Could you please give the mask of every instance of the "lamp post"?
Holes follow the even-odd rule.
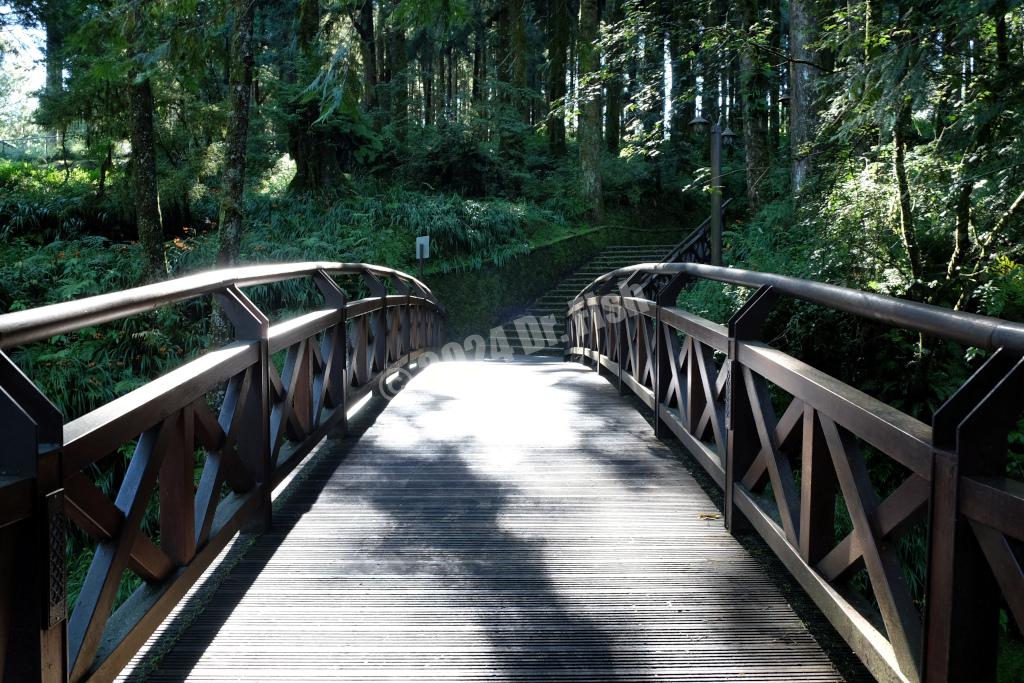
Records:
[[[722,201],[721,168],[722,145],[724,139],[726,144],[730,144],[735,137],[735,133],[727,126],[724,132],[717,121],[710,129],[710,155],[711,177],[711,204],[710,227],[711,259],[712,265],[720,266],[722,262],[722,234],[723,224]],[[709,122],[698,112],[689,123],[690,128],[697,134],[704,134],[708,129]]]
[[[710,226],[711,260],[712,265],[718,266],[722,265],[722,230],[723,226],[721,172],[722,132],[720,124],[716,123],[711,127],[710,148],[711,182],[711,207]]]

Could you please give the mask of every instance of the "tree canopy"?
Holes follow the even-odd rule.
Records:
[[[917,2],[762,0],[679,2],[645,0],[19,0],[9,3],[1,21],[37,27],[44,35],[45,83],[32,124],[50,142],[47,162],[63,169],[65,189],[74,169],[92,173],[74,201],[37,211],[16,188],[31,184],[12,170],[0,224],[5,236],[41,241],[85,233],[138,241],[150,279],[174,268],[170,241],[214,233],[219,263],[239,260],[247,230],[259,228],[260,204],[270,195],[327,203],[367,192],[367,183],[476,200],[526,202],[556,223],[582,226],[624,220],[638,207],[656,207],[668,216],[700,213],[711,190],[706,135],[693,123],[708,120],[739,137],[725,158],[724,192],[731,197],[726,262],[837,281],[952,307],[1014,317],[1021,312],[1022,178],[1022,14],[1018,3],[996,0]],[[6,119],[4,137],[27,123]],[[497,239],[507,254],[522,243]],[[10,89],[14,74],[6,71],[0,93]]]

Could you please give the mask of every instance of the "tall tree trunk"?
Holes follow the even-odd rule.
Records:
[[[374,41],[376,48],[376,67],[378,78],[378,84],[384,86],[378,88],[377,99],[379,106],[386,111],[390,111],[390,87],[391,75],[388,57],[389,46],[387,38],[386,28],[390,11],[389,7],[386,3],[387,0],[381,0],[377,7],[377,20],[375,24]]]
[[[592,218],[598,221],[603,220],[604,212],[600,170],[601,152],[601,113],[600,88],[597,77],[600,66],[600,54],[597,46],[598,30],[600,19],[599,0],[581,0],[578,44],[581,101],[580,108],[579,148],[581,181],[581,194]]]
[[[546,83],[542,72],[545,67],[544,60],[533,53],[529,71],[530,90],[531,94],[530,111],[530,125],[536,128],[542,120],[546,121],[549,109],[546,103],[547,92]]]
[[[332,188],[340,181],[343,170],[337,142],[323,126],[316,124],[321,112],[318,101],[307,101],[304,93],[296,94],[288,105],[290,112],[288,127],[288,151],[296,166],[296,172],[290,184],[292,191],[318,191]],[[295,43],[298,50],[297,61],[299,65],[298,77],[301,82],[311,77],[319,67],[316,45],[321,16],[320,0],[300,0],[298,11]]]
[[[1010,51],[1006,18],[1007,10],[1007,4],[1006,0],[997,0],[993,5],[991,11],[995,24],[996,61],[998,70],[1005,73],[1006,69],[1009,65]],[[1004,82],[999,84],[1000,89],[1007,87],[1007,83]]]
[[[629,85],[624,88],[623,103],[626,112],[622,118],[624,130],[620,131],[620,140],[624,134],[630,134],[636,132],[641,124],[640,117],[642,93],[643,86],[640,74],[640,65],[636,50],[630,49],[626,67],[626,81]]]
[[[686,80],[681,55],[680,35],[681,31],[677,29],[669,34],[669,60],[672,72],[671,89],[669,93],[669,104],[670,108],[669,129],[671,136],[675,137],[679,135],[686,125],[686,121],[681,121],[685,107],[681,94],[686,88]]]
[[[443,47],[437,51],[437,58],[435,66],[435,78],[436,82],[434,87],[435,95],[435,121],[441,123],[445,121],[446,101],[447,103],[446,80],[447,68],[445,51]]]
[[[60,13],[53,2],[48,2],[44,11],[45,33],[45,69],[46,73],[45,86],[45,92],[48,97],[58,96],[63,90],[63,78],[64,62],[63,58],[64,34]]]
[[[691,35],[685,22],[692,22],[693,17],[686,13],[677,20],[678,26],[670,37],[670,57],[673,74],[671,100],[672,104],[671,133],[673,138],[681,139],[688,133],[688,125],[696,113],[696,100],[697,90],[695,60],[682,57],[686,52],[687,41],[691,40]],[[692,49],[695,56],[699,51],[699,45],[694,45]]]
[[[509,94],[509,85],[512,80],[512,60],[510,40],[511,34],[510,11],[508,3],[499,3],[498,8],[495,13],[496,24],[496,37],[494,54],[495,70],[495,76],[498,82],[498,98],[502,104],[510,103]]]
[[[664,36],[660,28],[654,27],[645,35],[644,56],[644,72],[646,85],[648,89],[648,104],[644,118],[644,132],[649,135],[654,134],[661,129],[664,116],[664,99],[665,77],[664,50]]]
[[[129,106],[131,125],[132,168],[138,238],[146,258],[150,279],[158,279],[165,271],[163,248],[163,234],[160,217],[156,165],[155,135],[153,125],[153,115],[154,105],[150,80],[146,78],[140,82],[130,85]]]
[[[450,42],[445,46],[446,58],[445,83],[445,120],[450,123],[455,121],[456,89],[456,80],[455,76],[457,59]]]
[[[818,28],[813,12],[814,0],[790,0],[790,109],[791,177],[793,193],[799,193],[808,179],[813,173],[813,144],[815,139],[818,119],[815,90],[819,74],[817,66],[818,55],[808,47],[816,38]]]
[[[529,124],[529,112],[527,100],[528,72],[529,48],[526,31],[526,0],[508,0],[510,31],[511,82],[514,90],[512,98],[514,109],[520,120]]]
[[[552,0],[550,8],[549,27],[549,72],[547,92],[548,98],[548,112],[547,123],[549,148],[553,156],[564,156],[566,152],[566,135],[564,118],[566,89],[566,60],[570,34],[570,26],[568,0]]]
[[[254,63],[253,44],[253,28],[256,0],[234,0],[234,30],[232,36],[232,59],[229,88],[231,104],[226,141],[226,154],[220,215],[218,263],[225,266],[233,265],[238,261],[243,223],[243,202],[246,168],[251,90]]]
[[[736,60],[731,60],[731,65],[727,72],[728,78],[723,99],[725,105],[722,114],[722,124],[723,128],[731,123],[737,122],[737,118],[742,116],[742,102],[743,96],[740,85],[742,80],[740,67]]]
[[[55,148],[58,143],[58,136],[62,136],[63,123],[50,116],[49,109],[56,105],[56,101],[64,91],[63,82],[64,60],[63,53],[65,38],[65,21],[62,7],[65,3],[54,0],[44,0],[40,7],[40,19],[45,32],[45,79],[44,98],[48,101],[50,106],[41,108],[40,124],[48,130],[48,144]]]
[[[478,8],[473,39],[473,73],[471,97],[473,105],[478,111],[485,100],[486,86],[486,43],[487,25],[484,18],[482,8]]]
[[[150,79],[133,70],[129,95],[130,142],[132,151],[132,169],[138,238],[146,260],[149,280],[157,280],[166,273],[163,249],[163,234],[160,214],[156,162],[156,144],[154,128],[154,103]],[[133,53],[140,54],[145,51],[141,36],[141,23],[143,19],[139,10],[134,9],[132,18],[129,41]]]
[[[740,88],[742,99],[743,122],[746,162],[747,193],[751,211],[755,214],[764,204],[762,179],[770,163],[768,148],[767,121],[767,83],[762,66],[763,56],[756,41],[748,39],[740,50]],[[741,8],[744,35],[755,35],[754,27],[759,18],[759,0],[744,0]]]
[[[373,0],[364,0],[360,6],[358,20],[353,22],[360,39],[360,53],[362,64],[363,86],[363,100],[366,108],[371,110],[377,107],[377,91],[378,83],[376,38],[375,33]]]
[[[568,55],[567,106],[568,111],[577,112],[577,116],[573,116],[568,119],[570,130],[578,133],[579,83],[578,56],[578,14],[572,11],[571,16],[569,51]]]
[[[434,95],[434,58],[433,39],[427,35],[423,40],[419,55],[423,93],[424,122],[428,126],[434,125],[435,120]]]
[[[702,68],[701,109],[702,116],[713,124],[717,121],[720,113],[719,109],[720,87],[722,66],[718,54],[709,54],[709,50],[702,50],[703,60]],[[718,0],[713,0],[709,4],[709,9],[706,20],[706,26],[710,29],[716,29],[724,23],[724,17]]]
[[[774,157],[778,152],[780,137],[780,78],[779,67],[772,65],[769,83],[768,136],[769,152]],[[771,0],[769,4],[770,12],[771,30],[769,36],[769,59],[774,62],[778,61],[776,55],[782,54],[781,33],[782,12],[781,7],[781,0]]]
[[[391,110],[397,136],[399,140],[404,140],[408,108],[408,88],[407,75],[408,59],[405,41],[405,33],[403,28],[395,23],[393,16],[399,4],[399,0],[392,0],[391,23],[388,28],[388,40],[387,61],[391,79],[389,85],[391,93]]]
[[[905,106],[898,115],[893,131],[894,153],[894,173],[897,185],[900,235],[909,260],[913,282],[911,289],[916,290],[921,282],[922,266],[920,251],[917,243],[912,210],[911,194],[906,171],[905,159],[906,143],[905,136],[906,130],[910,123],[910,114],[909,107]]]
[[[615,156],[619,155],[621,140],[621,126],[623,95],[623,84],[621,76],[616,74],[609,79],[606,86],[605,119],[605,146],[609,153]]]

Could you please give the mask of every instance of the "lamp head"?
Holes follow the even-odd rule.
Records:
[[[691,130],[695,133],[702,135],[707,133],[710,124],[708,120],[706,119],[698,112],[688,124]]]

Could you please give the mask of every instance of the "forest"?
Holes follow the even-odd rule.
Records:
[[[724,264],[801,277],[1024,322],[1024,8],[1013,0],[343,0],[7,0],[0,16],[0,313],[111,291],[221,265],[309,260],[366,262],[415,271],[414,237],[429,233],[434,253],[424,276],[470,277],[516,264],[541,246],[604,230],[607,243],[682,238],[708,214],[711,185],[708,128],[716,123],[724,132],[722,192],[727,199]],[[982,351],[886,328],[812,306],[791,303],[772,321],[773,342],[823,370],[925,421],[985,357]],[[18,352],[17,361],[71,415],[80,415],[194,355],[217,333],[207,309],[180,307]],[[32,108],[12,106],[25,78],[9,65],[24,51],[26,31],[39,38],[44,78]],[[744,296],[738,289],[703,283],[682,293],[689,310],[722,321]],[[919,596],[924,579],[922,538],[910,534],[904,553],[908,581]],[[1016,479],[1024,476],[1024,429],[1012,434],[1010,466]],[[499,322],[485,310],[472,333]],[[88,556],[70,569],[85,572]],[[1008,622],[1006,638],[1021,638]]]

